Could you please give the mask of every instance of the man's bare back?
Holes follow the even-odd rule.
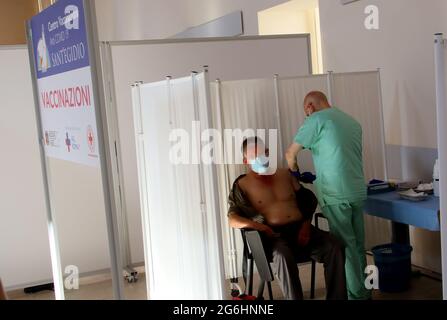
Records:
[[[304,218],[297,205],[295,195],[295,191],[299,190],[300,186],[298,182],[291,176],[289,171],[285,169],[278,169],[274,175],[270,176],[262,176],[250,173],[239,181],[239,185],[250,202],[253,207],[266,219],[266,223],[273,227],[281,226],[300,221]]]

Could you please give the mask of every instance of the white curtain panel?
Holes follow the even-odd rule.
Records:
[[[311,76],[284,78],[278,79],[278,87],[280,111],[281,123],[281,137],[285,148],[287,148],[292,142],[300,126],[304,123],[305,115],[303,108],[304,99],[307,94],[312,91],[320,91],[328,95],[328,77],[325,75],[317,75],[315,76]],[[311,153],[307,150],[302,152],[299,157],[298,162],[301,172],[315,172]]]
[[[211,96],[214,127],[220,129],[239,129],[243,131],[250,128],[256,132],[259,129],[269,130],[270,129],[277,129],[275,85],[273,79],[258,79],[235,81],[228,81],[217,83],[211,83]],[[238,176],[246,172],[243,165],[231,164],[229,165],[220,165],[218,173],[219,181],[220,204],[224,251],[226,255],[225,263],[226,277],[229,278],[242,275],[242,270],[241,266],[243,247],[241,239],[240,232],[230,229],[228,225],[227,213],[228,207],[227,198],[233,183]],[[233,239],[236,252],[231,251]],[[268,133],[266,131],[266,144],[269,144]],[[240,148],[241,146],[232,145],[233,148]],[[236,270],[232,267],[236,263]],[[226,144],[225,148],[231,147]]]
[[[203,221],[204,217],[202,212],[201,203],[204,201],[200,181],[200,166],[197,164],[192,164],[194,152],[197,151],[195,156],[200,160],[199,150],[193,150],[193,141],[198,142],[200,132],[192,132],[192,123],[196,120],[193,81],[188,77],[171,81],[170,92],[171,90],[171,107],[173,118],[173,124],[172,129],[182,129],[186,131],[190,139],[189,144],[190,159],[191,163],[173,166],[174,170],[176,192],[171,197],[170,201],[177,203],[177,221],[173,224],[179,228],[177,232],[179,243],[180,251],[177,256],[177,267],[181,275],[182,289],[186,291],[184,296],[189,297],[206,297],[205,287],[209,280],[207,277],[207,265],[203,262],[207,261],[206,238],[206,228]],[[193,292],[197,290],[203,290],[203,292]]]
[[[225,276],[224,239],[223,237],[221,215],[221,201],[226,199],[226,195],[221,193],[219,188],[219,175],[220,167],[215,163],[211,163],[202,165],[203,171],[203,182],[204,195],[206,200],[205,207],[207,213],[204,217],[204,222],[206,233],[207,257],[209,262],[208,266],[208,270],[211,280],[207,282],[209,295],[213,299],[217,300],[222,298],[221,292],[226,290],[224,281]],[[209,129],[215,129],[212,109],[210,88],[207,73],[201,73],[196,76],[197,103],[199,110],[199,115],[202,130]],[[207,245],[209,242],[211,246]]]
[[[169,152],[169,143],[168,139],[171,128],[170,121],[168,88],[165,82],[142,85],[138,95],[142,102],[135,109],[141,108],[141,120],[137,118],[136,123],[141,122],[140,132],[137,131],[137,144],[140,186],[140,191],[142,202],[142,219],[144,223],[143,228],[145,233],[144,238],[146,265],[149,285],[148,295],[149,299],[161,299],[168,298],[170,293],[166,283],[181,281],[181,276],[176,261],[177,255],[180,251],[178,234],[172,235],[168,230],[175,229],[178,210],[176,203],[171,200],[171,196],[176,193],[174,181],[174,171],[166,157]],[[164,238],[163,246],[158,242]],[[176,290],[173,294],[182,294]]]
[[[223,164],[218,164],[217,168],[219,200],[221,230],[223,241],[222,241],[224,256],[224,266],[225,278],[228,279],[242,276],[241,269],[241,260],[237,253],[242,246],[238,235],[236,237],[236,231],[230,228],[227,217],[228,205],[228,197],[230,190],[232,181],[229,175],[230,166]],[[220,83],[214,82],[210,84],[211,106],[212,104],[211,112],[213,127],[223,133],[223,113],[221,109],[220,88]],[[224,147],[222,143],[221,149],[224,154]],[[230,250],[236,247],[235,251]],[[233,241],[237,241],[234,244]]]
[[[275,106],[275,95],[273,79],[255,79],[253,80],[231,81],[221,83],[221,99],[222,117],[224,129],[240,129],[243,131],[247,129],[252,129],[255,133],[259,129],[266,129],[266,139],[265,143],[269,145],[267,129],[278,129],[277,124]],[[230,173],[229,180],[234,181],[240,174],[244,173],[244,166],[238,165],[233,165],[229,167]],[[237,149],[241,146],[233,146]]]
[[[142,143],[136,143],[139,162],[140,189],[142,201],[145,249],[148,277],[149,299],[222,299],[222,283],[223,277],[221,241],[216,235],[219,225],[216,221],[217,214],[213,202],[216,193],[209,168],[204,170],[201,165],[188,163],[176,165],[170,161],[171,146],[179,141],[169,141],[173,129],[183,129],[187,138],[190,160],[192,160],[193,143],[200,143],[200,131],[193,131],[193,121],[200,120],[205,126],[209,126],[207,119],[200,119],[204,109],[207,109],[207,88],[204,75],[189,77],[139,86],[140,94],[134,97],[137,138]],[[139,104],[141,112],[137,112]],[[201,149],[196,149],[199,155]]]
[[[380,97],[381,97],[381,89],[379,84],[378,71],[372,72],[344,73],[337,74],[333,74],[332,87],[332,95],[333,105],[339,108],[354,117],[361,124],[363,129],[364,153],[364,168],[365,176],[368,181],[372,179],[385,179],[386,173],[386,167],[384,161],[384,146],[382,108]],[[389,221],[379,218],[366,215],[365,216],[366,248],[370,248],[376,245],[389,242],[391,238],[391,225]]]
[[[381,110],[380,89],[378,79],[378,72],[364,72],[360,73],[333,74],[333,104],[349,114],[359,121],[363,128],[364,142],[364,170],[366,179],[370,180],[374,178],[381,179],[385,179],[385,173],[383,139],[383,123]]]
[[[241,269],[241,260],[237,252],[241,252],[242,244],[239,238],[241,236],[236,236],[236,231],[230,228],[227,217],[228,205],[228,197],[232,184],[232,178],[229,177],[230,167],[224,164],[219,164],[217,168],[219,200],[220,216],[221,226],[223,241],[224,262],[225,278],[228,279],[242,276]],[[224,124],[223,121],[223,112],[221,104],[221,82],[214,82],[210,83],[211,109],[211,114],[213,125],[213,127],[223,133]],[[225,152],[223,142],[221,146],[222,156]],[[237,170],[241,170],[243,169],[238,167]]]

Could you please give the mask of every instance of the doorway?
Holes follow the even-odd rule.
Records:
[[[310,34],[311,38],[312,66],[313,74],[319,74],[324,73],[322,54],[321,37],[319,13],[318,0],[292,0],[280,5],[275,6],[258,12],[258,23],[259,35],[299,34],[306,33]]]

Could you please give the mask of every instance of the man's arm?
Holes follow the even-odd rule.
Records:
[[[230,227],[237,229],[255,229],[256,225],[257,222],[254,221],[250,219],[242,217],[235,212],[230,212],[228,215],[229,223]]]
[[[298,171],[297,157],[299,153],[299,152],[303,150],[303,146],[295,142],[288,148],[288,149],[285,156],[288,164],[289,169],[294,172]]]
[[[303,125],[299,129],[295,137],[294,137],[292,145],[288,149],[285,155],[288,163],[289,169],[294,172],[298,171],[297,159],[298,153],[304,149],[308,149],[311,150],[318,139],[319,135],[320,135],[322,126],[318,116],[312,116],[307,118]]]
[[[239,214],[244,212],[243,204],[246,200],[240,187],[238,183],[240,179],[239,177],[234,183],[228,199],[230,207],[228,213],[228,218],[230,227],[237,229],[251,229],[266,233],[269,237],[273,235],[273,230],[268,226],[245,217]]]
[[[257,222],[240,216],[236,213],[234,212],[230,212],[228,216],[229,222],[230,227],[237,229],[251,229],[266,233],[268,236],[272,236],[274,232],[273,231],[269,226]]]

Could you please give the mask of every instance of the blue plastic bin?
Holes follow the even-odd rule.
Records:
[[[413,249],[410,245],[391,243],[393,244],[387,244],[374,247],[372,250],[375,262],[379,272],[379,285],[380,291],[389,293],[402,292],[408,290],[412,273],[411,262],[411,253]]]

